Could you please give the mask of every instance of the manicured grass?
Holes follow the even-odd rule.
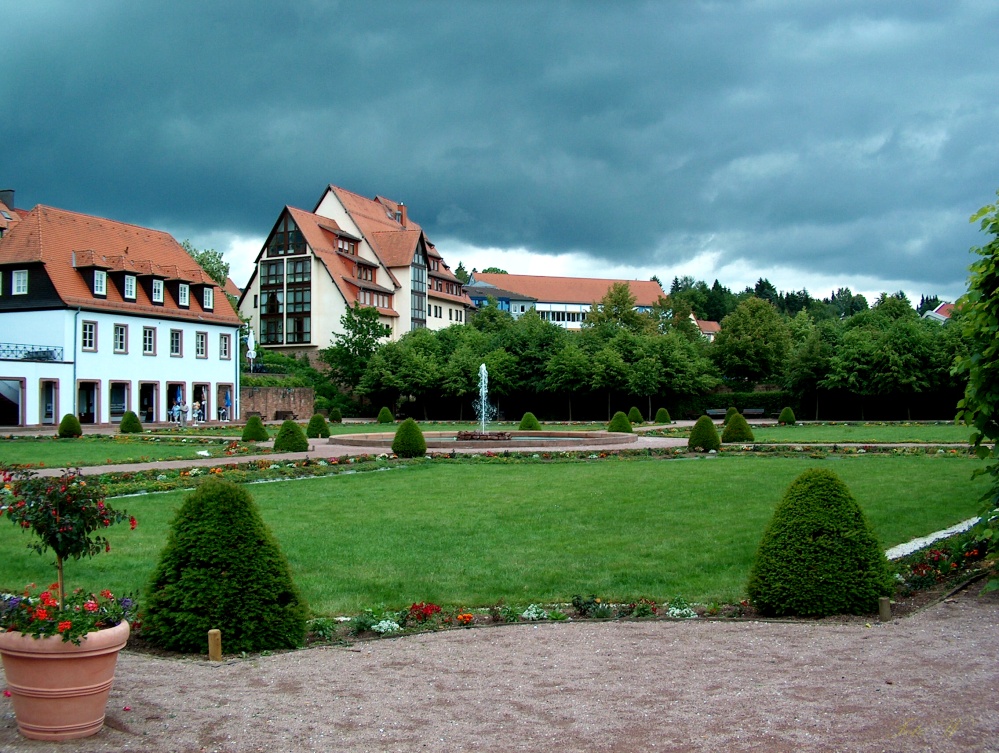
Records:
[[[50,468],[81,467],[108,464],[198,458],[198,451],[209,451],[212,457],[224,457],[225,444],[219,441],[201,442],[193,438],[186,441],[163,438],[156,440],[139,438],[130,435],[96,436],[76,439],[33,438],[0,439],[0,461],[13,464],[28,464]]]
[[[824,459],[731,457],[679,460],[611,460],[588,463],[516,464],[420,463],[387,471],[250,486],[263,515],[289,558],[298,585],[316,614],[352,613],[380,603],[395,608],[420,600],[473,607],[506,602],[567,601],[575,594],[596,594],[608,600],[631,600],[641,596],[660,600],[680,594],[692,602],[732,602],[741,598],[754,550],[775,506],[788,484],[806,468],[822,464],[835,470],[854,492],[886,548],[975,515],[986,480],[970,478],[979,461],[967,458],[924,456],[862,456]],[[140,519],[137,531],[111,528],[112,554],[66,565],[69,585],[130,591],[144,587],[166,538],[170,519],[184,495],[179,492],[121,499],[118,504]],[[0,587],[51,580],[50,561],[25,549],[30,536],[7,524],[0,527]]]
[[[969,427],[952,424],[806,424],[799,426],[752,427],[756,442],[799,443],[870,443],[874,444],[913,443],[969,443],[970,431]]]

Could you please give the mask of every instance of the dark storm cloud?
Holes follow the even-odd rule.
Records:
[[[310,209],[327,182],[404,201],[433,238],[450,237],[474,246],[521,246],[544,254],[581,250],[615,262],[669,268],[710,247],[724,264],[743,258],[760,267],[784,266],[828,274],[911,280],[916,288],[960,287],[977,235],[966,216],[992,198],[996,182],[996,45],[999,11],[993,2],[825,3],[742,2],[340,3],[299,1],[290,3],[34,3],[6,10],[0,40],[5,62],[0,84],[0,137],[5,148],[0,182],[18,190],[18,205],[45,203],[159,227],[264,235],[285,203]]]

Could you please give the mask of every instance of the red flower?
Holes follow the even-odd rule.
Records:
[[[114,598],[113,594],[110,590],[106,589],[105,589],[100,592],[101,596],[106,599],[112,599]]]
[[[61,633],[71,629],[72,625],[71,621],[59,621],[57,628],[57,632]]]
[[[88,600],[88,601],[84,603],[84,609],[88,612],[92,613],[98,611],[99,607],[96,601],[92,600]]]
[[[39,620],[46,620],[50,619],[49,611],[45,609],[40,607],[35,609],[33,615],[34,619]]]
[[[130,516],[129,521],[130,525],[130,529],[133,530],[135,529],[137,525],[137,521],[135,517],[134,516]]]

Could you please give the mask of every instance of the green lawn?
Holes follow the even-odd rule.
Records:
[[[979,462],[968,458],[921,456],[862,456],[824,459],[727,457],[681,460],[642,460],[541,464],[418,464],[386,471],[249,486],[265,518],[289,558],[297,582],[316,614],[354,613],[368,606],[400,607],[421,600],[473,607],[506,602],[566,601],[577,593],[624,601],[644,596],[660,600],[679,594],[694,602],[732,602],[740,598],[759,537],[784,489],[801,471],[818,464],[833,468],[854,491],[885,548],[945,527],[976,514],[986,479],[970,479]],[[129,591],[144,586],[166,537],[169,523],[183,492],[123,498],[118,503],[139,519],[138,530],[110,529],[113,553],[67,566],[68,585]],[[48,560],[25,549],[30,537],[8,524],[0,527],[0,585],[16,588],[29,581],[48,582],[53,575]]]
[[[0,439],[0,463],[43,465],[49,468],[82,467],[108,464],[197,458],[199,452],[208,451],[212,457],[224,457],[225,444],[220,441],[200,441],[196,438],[180,439],[145,439],[126,435],[110,436],[96,436],[77,439],[28,438]]]
[[[766,443],[880,443],[884,444],[901,443],[968,443],[970,435],[969,427],[951,424],[807,424],[799,426],[775,426],[767,427],[751,426],[756,441]]]

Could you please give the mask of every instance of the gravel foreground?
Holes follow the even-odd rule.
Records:
[[[861,620],[800,622],[730,621],[563,623],[523,624],[450,631],[210,663],[201,659],[174,659],[127,651],[121,654],[104,730],[92,738],[60,744],[29,741],[18,735],[9,698],[0,698],[0,751],[46,753],[115,751],[240,753],[251,751],[600,751],[999,751],[999,593],[979,597],[977,586],[909,617],[883,624]]]

